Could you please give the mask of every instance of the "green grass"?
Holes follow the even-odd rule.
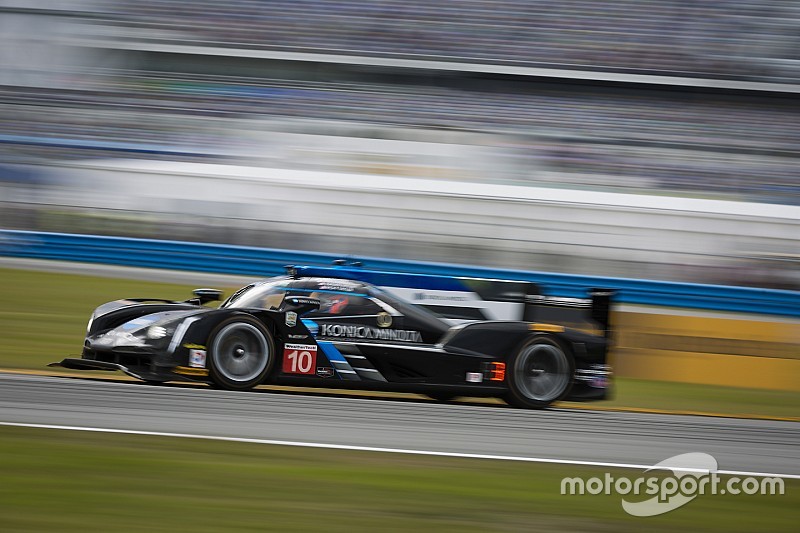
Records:
[[[647,531],[796,531],[800,501],[800,480],[787,480],[784,496],[700,496],[682,508],[657,517],[633,518],[621,509],[619,496],[561,496],[560,486],[563,476],[603,476],[603,470],[555,465],[300,448],[173,438],[0,427],[0,530],[17,532],[50,531],[170,531],[214,532],[219,531],[591,531],[603,532]],[[617,470],[612,475],[636,478],[641,472]]]
[[[737,415],[751,415],[796,418],[800,417],[800,392],[747,389],[719,386],[653,381],[625,378],[615,378],[616,391],[612,399],[598,404],[607,407],[630,407],[674,411],[719,413]]]
[[[102,303],[126,297],[150,297],[174,299],[185,299],[191,296],[191,290],[195,287],[170,284],[77,275],[9,269],[0,269],[3,295],[0,299],[0,329],[3,339],[0,349],[0,368],[43,369],[47,363],[59,360],[68,355],[80,354],[89,317],[93,310]]]
[[[180,299],[188,297],[193,286],[9,269],[0,269],[2,292],[0,299],[0,333],[3,339],[0,345],[0,368],[13,369],[44,369],[47,363],[60,360],[67,355],[79,355],[88,318],[93,309],[101,303],[123,297],[154,297]],[[785,417],[799,417],[800,392],[773,391],[650,381],[616,378],[615,383],[615,396],[613,400],[596,404],[602,406],[644,408]]]

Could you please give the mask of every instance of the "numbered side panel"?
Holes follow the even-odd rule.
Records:
[[[288,343],[284,345],[282,360],[282,370],[284,374],[303,375],[317,375],[317,364],[318,346],[315,344],[290,344]]]

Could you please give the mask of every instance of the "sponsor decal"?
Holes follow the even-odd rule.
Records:
[[[184,348],[198,350],[206,350],[206,346],[197,344],[186,343],[182,345]]]
[[[285,323],[287,327],[295,327],[297,323],[297,313],[292,311],[287,311],[285,317]]]
[[[573,298],[555,297],[539,295],[527,295],[525,299],[529,303],[549,305],[561,307],[567,307],[586,308],[591,307],[591,300],[578,298]]]
[[[316,375],[320,377],[325,378],[333,377],[334,375],[334,369],[330,367],[317,367],[316,371]]]
[[[320,302],[318,299],[309,297],[297,296],[287,296],[286,300],[294,305],[315,305]]]
[[[356,339],[379,340],[384,340],[406,342],[422,342],[422,337],[419,331],[371,328],[364,326],[333,324],[321,324],[319,331],[319,335],[323,337],[332,337]]]
[[[383,328],[387,328],[391,326],[392,322],[392,316],[388,313],[383,311],[378,313],[377,318],[377,326]]]
[[[206,350],[198,349],[189,349],[189,366],[195,368],[205,368],[206,364],[206,357],[207,353]]]
[[[318,286],[319,290],[325,290],[347,292],[352,292],[356,289],[357,285],[349,283],[345,281],[340,282],[330,281],[321,282]]]
[[[460,295],[451,295],[440,293],[417,292],[413,295],[415,300],[427,300],[450,301],[469,301],[470,298]]]
[[[308,338],[308,335],[300,334],[289,334],[288,337],[290,339],[295,339],[299,340],[300,339],[304,339]]]
[[[479,383],[483,381],[483,374],[479,372],[467,372],[466,375],[466,381],[472,383]]]
[[[316,370],[316,364],[318,345],[294,344],[288,343],[284,345],[282,372],[292,374],[314,375]]]

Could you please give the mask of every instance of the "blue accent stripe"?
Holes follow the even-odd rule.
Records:
[[[455,264],[406,261],[377,258],[360,258],[370,267],[370,272],[354,268],[331,268],[317,267],[315,272],[387,286],[442,290],[465,290],[458,277],[472,277],[537,282],[546,296],[585,297],[589,288],[598,287],[618,290],[615,302],[621,303],[800,317],[800,291],[711,285],[514,270],[504,270]],[[286,264],[325,265],[342,256],[332,254],[215,244],[12,230],[0,230],[0,256],[59,260],[233,274],[269,276],[284,274]]]
[[[326,356],[331,362],[335,361],[340,362],[347,362],[346,358],[345,358],[331,342],[327,341],[318,341],[317,343],[322,350]]]
[[[318,341],[317,343],[320,348],[331,364],[334,370],[336,375],[340,380],[345,379],[339,371],[334,362],[343,363],[349,369],[351,368],[346,359],[332,343],[328,341]],[[360,381],[361,379],[355,372],[348,380],[356,380]]]
[[[301,318],[301,321],[306,327],[314,338],[318,335],[319,327],[317,323],[310,319],[305,319]]]
[[[121,152],[180,156],[194,156],[206,158],[213,157],[217,154],[210,154],[205,151],[189,147],[184,147],[144,143],[109,141],[97,139],[75,139],[64,137],[49,137],[10,135],[0,135],[0,144],[42,146],[49,147],[83,149],[97,151],[116,151]]]
[[[310,289],[291,287],[276,287],[276,288],[292,292],[315,293],[333,294],[342,295],[352,296],[354,295],[363,297],[364,293],[355,291],[340,291],[328,290]]]

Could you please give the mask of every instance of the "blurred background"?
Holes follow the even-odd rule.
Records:
[[[800,142],[800,5],[790,0],[711,2],[629,0],[589,1],[470,0],[432,3],[415,0],[233,0],[229,2],[162,0],[0,0],[0,225],[4,228],[166,238],[573,273],[800,289],[800,182],[797,171]]]
[[[277,438],[283,404],[292,428],[315,427],[327,443],[340,431],[388,440],[394,434],[369,429],[370,406],[337,410],[332,397],[313,404],[312,391],[266,391],[257,413],[239,398],[200,400],[206,392],[176,385],[134,391],[133,384],[87,383],[108,401],[77,392],[83,381],[39,377],[49,363],[79,352],[92,308],[120,297],[186,298],[193,287],[214,285],[230,293],[248,280],[209,273],[261,275],[260,250],[8,231],[25,230],[254,246],[359,257],[431,262],[532,271],[555,284],[575,274],[603,276],[601,287],[620,288],[612,313],[614,396],[598,408],[642,413],[590,413],[565,410],[534,415],[493,409],[480,413],[444,405],[419,418],[413,405],[384,407],[409,436],[424,422],[441,449],[458,450],[436,417],[455,423],[462,438],[488,443],[489,432],[506,440],[492,454],[522,446],[541,454],[548,441],[563,456],[655,464],[664,446],[688,446],[681,452],[721,450],[720,468],[736,468],[735,456],[786,462],[780,471],[792,473],[800,391],[800,65],[800,3],[796,0],[198,0],[0,0],[0,379],[6,388],[3,421],[16,409],[31,423],[57,417],[60,425],[93,418],[92,426],[125,427],[116,406],[159,432],[207,422],[210,435],[241,421]],[[130,436],[0,427],[0,513],[9,531],[191,531],[336,529],[454,530],[641,531],[642,523],[624,516],[617,497],[559,499],[558,480],[586,467],[343,452]],[[716,496],[647,523],[651,531],[797,530],[797,485],[779,497]],[[734,285],[756,289],[649,282],[609,277]],[[728,418],[660,418],[654,413],[701,413]],[[181,268],[178,272],[91,264],[104,263]],[[269,251],[277,259],[320,256]],[[546,431],[537,440],[524,438],[524,428]],[[72,259],[72,264],[18,258]]]

